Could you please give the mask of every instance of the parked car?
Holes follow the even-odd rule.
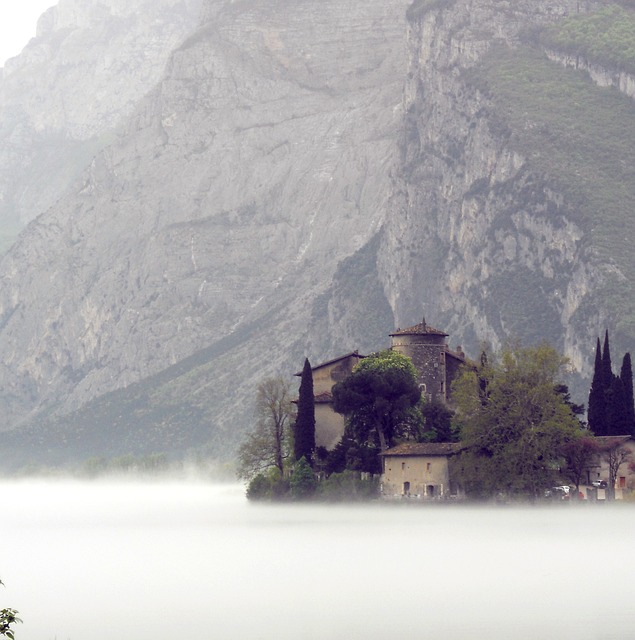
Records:
[[[570,486],[563,485],[562,486],[552,487],[549,489],[545,490],[545,498],[548,498],[558,500],[565,500],[569,499]]]
[[[604,480],[595,480],[592,482],[592,486],[599,488],[605,489],[607,486],[607,482]]]

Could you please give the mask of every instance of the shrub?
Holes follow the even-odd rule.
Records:
[[[317,482],[315,475],[306,459],[303,456],[296,464],[290,479],[290,484],[291,496],[296,500],[304,500],[313,496],[316,490]]]
[[[360,501],[372,499],[379,497],[379,480],[376,478],[363,479],[362,474],[354,471],[347,470],[340,473],[335,473],[319,484],[318,492],[320,497],[326,500],[333,501]]]
[[[252,478],[248,485],[246,492],[246,497],[250,500],[283,500],[288,496],[289,490],[289,484],[281,475],[277,468],[272,468],[266,473],[261,473]]]

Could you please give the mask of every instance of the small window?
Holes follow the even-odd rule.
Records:
[[[402,471],[405,470],[405,462],[402,462],[401,465]]]
[[[426,470],[429,471],[430,471],[431,467],[431,463],[429,462],[427,463],[426,464]]]

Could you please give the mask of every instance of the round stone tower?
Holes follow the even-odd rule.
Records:
[[[391,349],[411,358],[413,363],[419,374],[419,382],[424,398],[429,401],[438,401],[446,403],[448,398],[446,362],[446,355],[448,348],[446,341],[448,334],[427,325],[424,317],[421,323],[406,329],[398,329],[390,335],[391,339]]]

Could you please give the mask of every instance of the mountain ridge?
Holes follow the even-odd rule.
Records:
[[[568,0],[508,3],[500,0],[325,2],[303,3],[205,0],[198,23],[171,50],[159,78],[95,155],[79,181],[27,227],[0,263],[0,379],[4,383],[1,398],[14,453],[27,438],[57,460],[105,451],[115,454],[204,446],[216,456],[231,456],[252,416],[252,390],[264,375],[293,375],[307,355],[314,363],[354,349],[365,351],[382,347],[395,326],[410,326],[424,314],[474,357],[484,339],[495,347],[514,337],[533,343],[546,338],[571,357],[579,373],[574,385],[580,395],[591,367],[596,334],[609,326],[617,348],[627,351],[635,336],[630,327],[631,303],[605,289],[615,265],[628,277],[630,261],[600,253],[589,228],[582,224],[582,208],[592,201],[583,189],[562,189],[568,166],[557,176],[543,152],[561,134],[539,100],[526,115],[518,111],[524,73],[505,72],[528,64],[544,87],[557,66],[562,90],[579,85],[580,96],[598,96],[598,128],[610,95],[544,57],[526,42],[532,33],[611,3]],[[616,207],[604,213],[608,228],[619,223]],[[570,140],[578,135],[578,117],[571,124]]]

